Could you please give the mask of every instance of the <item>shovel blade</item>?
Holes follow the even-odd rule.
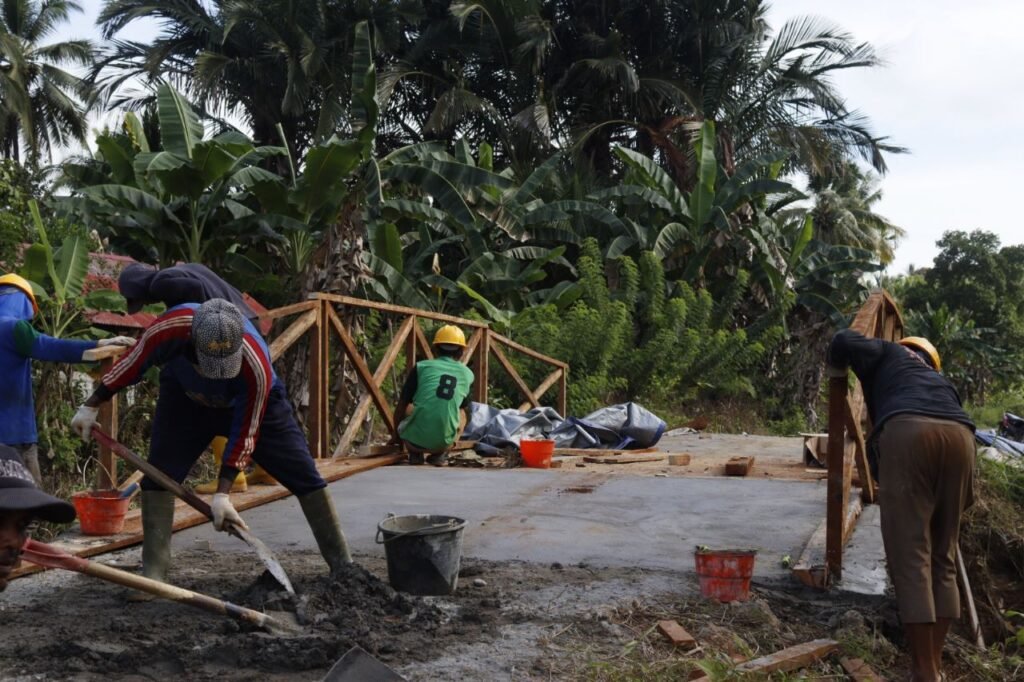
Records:
[[[283,568],[267,546],[258,538],[247,531],[236,526],[232,528],[231,532],[245,542],[256,551],[258,556],[269,572],[277,581],[290,595],[294,596],[295,592],[293,587],[287,574]]]

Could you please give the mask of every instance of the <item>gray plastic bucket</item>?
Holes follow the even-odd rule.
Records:
[[[456,517],[440,515],[388,516],[378,524],[376,543],[384,544],[390,585],[398,590],[416,595],[451,595],[456,589],[461,558],[462,536],[466,521]]]

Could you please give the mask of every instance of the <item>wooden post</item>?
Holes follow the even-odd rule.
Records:
[[[323,338],[321,332],[324,325],[323,302],[317,300],[316,319],[312,326],[312,333],[310,337],[307,369],[308,385],[307,431],[310,451],[313,457],[317,458],[321,456],[321,437],[322,433],[321,424],[323,413],[322,407],[324,388],[322,381],[323,375],[321,369],[323,362]]]
[[[116,488],[118,483],[117,468],[117,460],[111,449],[100,445],[99,452],[99,464],[96,481],[96,489],[105,490]],[[116,395],[101,405],[98,416],[98,422],[104,431],[116,440],[118,436],[118,396]],[[106,374],[114,364],[114,358],[104,360],[101,364],[102,374]]]
[[[318,324],[316,329],[320,339],[320,347],[321,363],[317,370],[320,377],[320,408],[319,431],[319,450],[315,457],[324,458],[329,457],[330,424],[330,333],[327,309],[331,303],[321,299],[318,311]]]
[[[848,380],[847,376],[829,378],[828,452],[827,506],[826,521],[826,561],[829,580],[840,580],[842,573],[842,564],[843,542],[849,494],[847,467],[845,426],[848,392]]]
[[[405,356],[406,373],[410,372],[415,367],[416,363],[418,340],[415,328],[419,327],[417,316],[410,316],[414,328],[412,333],[409,334],[406,340]]]
[[[491,332],[489,328],[481,330],[480,340],[476,352],[474,394],[474,400],[479,403],[487,404],[488,400],[489,366]]]
[[[558,389],[558,410],[560,415],[564,418],[568,418],[567,409],[567,379],[568,369],[563,367],[559,378]]]

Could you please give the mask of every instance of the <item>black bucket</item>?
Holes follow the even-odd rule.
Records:
[[[377,543],[385,545],[389,582],[397,590],[416,595],[445,595],[454,593],[457,583],[461,557],[462,535],[466,521],[456,517],[440,515],[408,515],[404,516],[390,516],[379,523],[376,539]]]

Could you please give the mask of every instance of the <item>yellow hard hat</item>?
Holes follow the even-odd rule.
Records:
[[[0,286],[12,286],[22,291],[30,300],[35,314],[39,314],[39,308],[31,284],[24,278],[16,274],[13,273],[0,276]]]
[[[941,371],[941,361],[939,353],[932,343],[925,338],[921,337],[905,337],[899,341],[901,345],[913,348],[924,352],[930,357],[933,366],[936,370]]]
[[[433,340],[433,345],[445,344],[466,347],[467,343],[463,332],[459,327],[452,325],[447,325],[440,328],[436,333]]]

